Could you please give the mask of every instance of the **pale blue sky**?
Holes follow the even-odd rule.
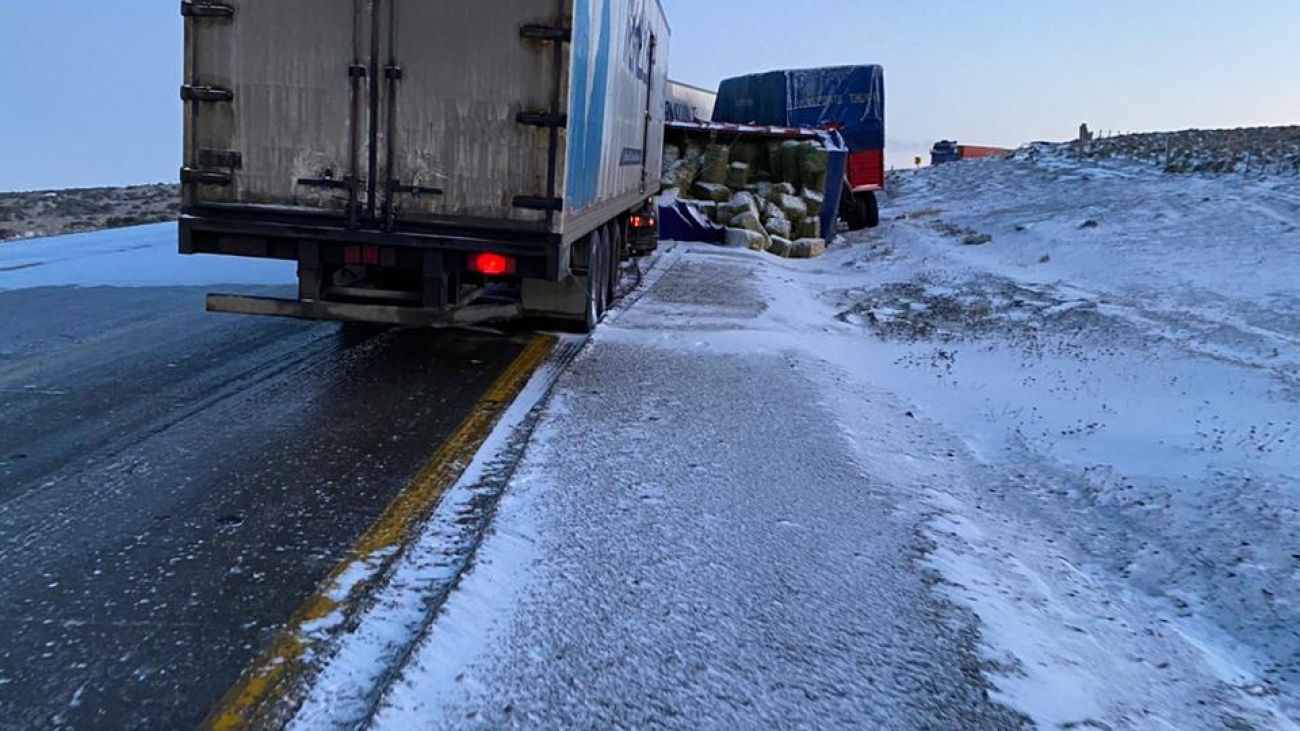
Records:
[[[726,76],[777,68],[881,62],[887,69],[891,161],[907,160],[943,136],[972,143],[1013,145],[1033,139],[1066,139],[1086,120],[1095,128],[1131,131],[1175,128],[1300,123],[1300,2],[1290,0],[825,0],[815,3],[786,0],[664,0],[673,27],[672,76],[698,85],[713,86]],[[171,0],[0,0],[0,191],[173,180],[179,165],[181,56],[179,3]]]

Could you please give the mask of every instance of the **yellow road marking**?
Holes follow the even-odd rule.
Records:
[[[306,628],[341,612],[343,625],[358,611],[368,587],[360,584],[344,598],[335,598],[341,577],[359,561],[373,562],[374,576],[382,577],[396,559],[404,543],[431,514],[446,490],[456,483],[497,423],[532,375],[552,353],[557,340],[549,336],[536,336],[501,376],[491,386],[473,410],[372,526],[360,537],[317,589],[294,613],[286,626],[243,674],[199,728],[205,731],[233,731],[237,729],[283,727],[297,708],[317,667],[311,652],[314,641],[307,636]]]

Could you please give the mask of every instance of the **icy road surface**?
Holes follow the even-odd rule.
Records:
[[[293,263],[176,255],[175,225],[161,225],[0,245],[0,729],[189,729],[197,726],[281,626],[422,467],[524,347],[516,338],[409,330],[357,335],[337,325],[209,314],[204,309],[205,285],[271,294],[293,289]]]
[[[166,287],[218,285],[296,284],[296,263],[283,261],[206,255],[184,256],[177,254],[177,223],[165,223],[88,233],[0,243],[0,290],[63,286],[94,287]]]

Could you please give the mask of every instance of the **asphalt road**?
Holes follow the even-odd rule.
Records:
[[[339,326],[204,314],[202,288],[44,288],[0,292],[0,728],[190,728],[199,723],[269,638],[417,471],[527,342],[524,338],[414,331],[346,331]]]

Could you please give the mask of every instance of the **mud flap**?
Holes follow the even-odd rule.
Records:
[[[572,275],[558,282],[535,279],[523,279],[521,290],[521,298],[524,311],[527,316],[538,317],[555,317],[565,319],[582,319],[585,315],[588,294],[587,277]]]

